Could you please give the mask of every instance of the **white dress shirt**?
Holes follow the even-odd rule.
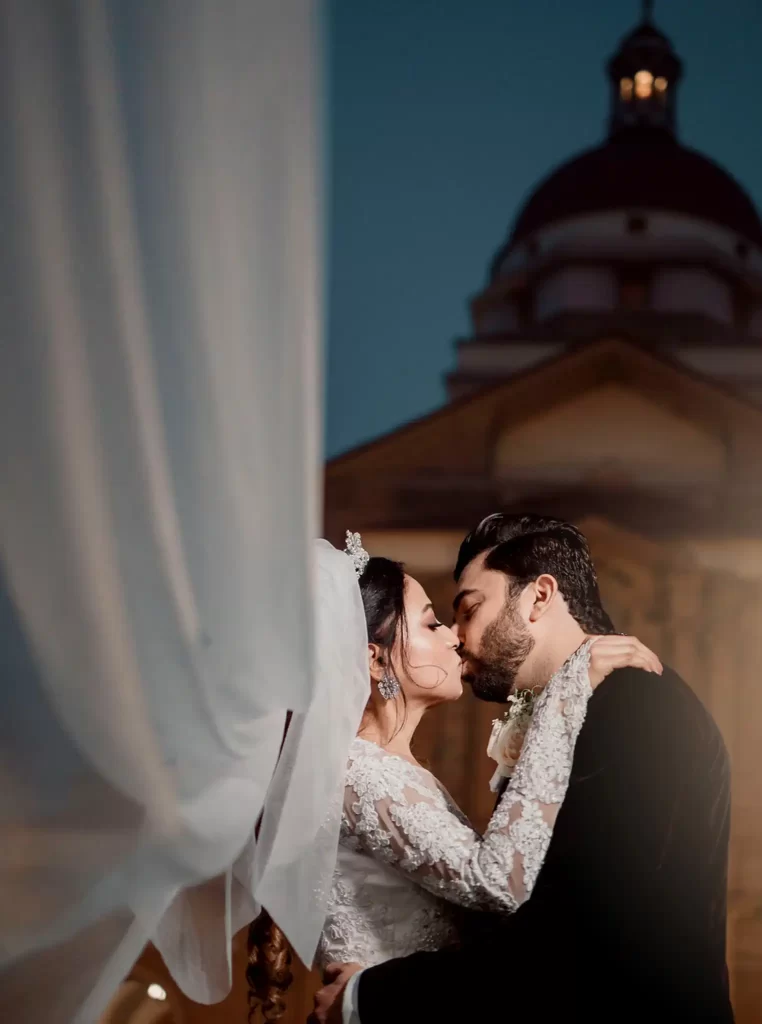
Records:
[[[363,972],[359,971],[351,977],[344,990],[342,1004],[342,1020],[343,1024],[360,1024],[358,1004],[358,997],[359,981],[360,977]]]

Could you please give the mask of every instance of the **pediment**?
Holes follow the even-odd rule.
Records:
[[[716,434],[622,382],[611,381],[600,384],[510,425],[497,434],[493,454],[493,476],[500,480],[511,479],[566,483],[590,483],[615,486],[630,485],[679,487],[718,482],[726,472],[727,452],[722,439]]]

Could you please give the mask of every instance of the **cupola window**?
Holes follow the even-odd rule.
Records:
[[[622,100],[626,102],[631,102],[633,95],[633,90],[634,84],[632,78],[626,78],[621,78],[620,85],[620,95]]]
[[[651,97],[654,87],[654,77],[650,71],[644,70],[639,70],[634,77],[635,94],[638,99],[647,99]]]

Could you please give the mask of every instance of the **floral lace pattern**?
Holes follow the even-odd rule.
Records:
[[[519,761],[483,838],[474,830],[435,778],[427,770],[360,738],[353,743],[348,767],[338,863],[319,952],[320,961],[351,961],[369,965],[421,950],[441,948],[458,938],[451,905],[513,913],[531,894],[549,845],[557,814],[567,791],[575,746],[592,692],[588,673],[591,642],[587,642],[567,661],[538,698]]]
[[[402,879],[385,879],[383,870],[373,865],[364,873],[360,873],[360,863],[344,856],[343,871],[334,884],[329,913],[321,938],[317,961],[324,966],[330,962],[357,962],[369,967],[391,958],[421,951],[435,951],[457,941],[457,931],[450,909],[439,900]]]

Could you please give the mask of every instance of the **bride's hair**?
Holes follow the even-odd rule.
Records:
[[[399,641],[400,656],[404,659],[407,640],[407,621],[405,613],[405,572],[402,564],[382,557],[371,557],[359,580],[364,608],[369,640],[381,648],[385,662],[391,667],[392,652]]]
[[[246,975],[249,991],[249,1024],[255,1024],[257,1009],[261,1011],[262,1021],[272,1024],[282,1017],[286,1009],[285,995],[293,980],[291,967],[293,954],[285,935],[264,909],[249,926],[247,942],[248,957]],[[369,640],[381,648],[385,661],[390,665],[393,650],[398,641],[403,660],[407,635],[407,623],[404,604],[405,588],[405,571],[400,563],[381,557],[372,557],[368,562],[359,580]]]
[[[250,924],[247,939],[248,956],[246,970],[249,1008],[248,1015],[249,1024],[255,1024],[257,1008],[261,1011],[262,1020],[268,1023],[278,1021],[285,1011],[285,995],[294,978],[291,968],[293,954],[288,940],[266,911],[262,910],[256,919]]]

